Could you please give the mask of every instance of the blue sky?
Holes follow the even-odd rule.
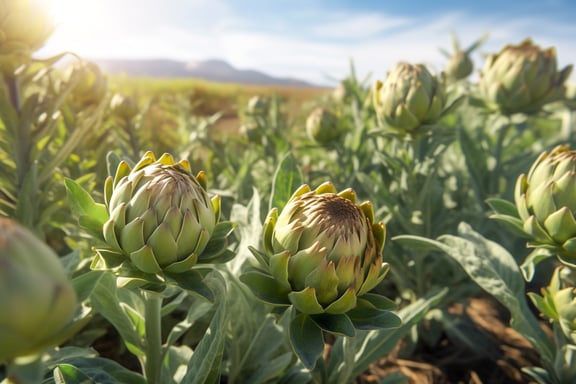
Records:
[[[465,48],[486,32],[489,38],[474,57],[478,70],[483,64],[482,54],[498,52],[506,43],[516,44],[528,37],[542,47],[556,46],[560,67],[576,62],[576,0],[523,0],[445,1],[413,0],[406,1],[316,0],[84,0],[41,0],[52,5],[58,28],[39,55],[47,55],[66,50],[74,51],[86,58],[165,58],[189,61],[217,58],[225,60],[239,68],[261,70],[276,76],[293,77],[318,83],[331,85],[348,75],[350,60],[354,62],[359,76],[380,79],[399,61],[428,64],[433,70],[440,71],[445,61],[438,48],[451,49],[450,32],[454,31]]]

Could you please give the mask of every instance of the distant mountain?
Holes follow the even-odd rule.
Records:
[[[275,85],[309,87],[316,87],[317,85],[301,80],[290,78],[284,78],[274,77],[259,71],[251,70],[237,69],[225,61],[216,59],[192,62],[188,63],[179,61],[162,59],[137,60],[117,59],[99,59],[93,61],[98,64],[103,71],[112,74],[125,74],[131,76],[160,77],[181,78],[197,78],[217,82],[234,83],[256,85]]]

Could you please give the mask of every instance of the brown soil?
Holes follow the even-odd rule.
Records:
[[[355,384],[378,384],[385,376],[401,374],[409,378],[410,384],[427,384],[431,383],[450,384],[508,384],[531,383],[530,379],[521,372],[521,368],[540,365],[538,355],[524,337],[508,326],[509,318],[505,309],[491,297],[470,298],[468,305],[455,304],[448,309],[452,315],[469,316],[476,332],[487,338],[497,347],[493,356],[482,355],[468,346],[455,344],[444,336],[434,348],[420,347],[409,361],[398,356],[402,345],[398,346],[395,352],[374,364],[357,380]]]

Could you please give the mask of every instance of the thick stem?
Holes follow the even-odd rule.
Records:
[[[143,365],[144,375],[149,384],[155,384],[160,383],[161,376],[162,356],[161,321],[162,296],[154,292],[143,290],[142,294],[145,304],[145,328],[146,332],[145,349],[145,356],[143,359]]]
[[[499,194],[499,186],[501,177],[503,161],[502,157],[504,150],[504,142],[508,133],[513,126],[511,120],[509,119],[508,123],[502,127],[499,131],[494,154],[495,160],[495,164],[492,175],[490,179],[490,185],[489,194]]]

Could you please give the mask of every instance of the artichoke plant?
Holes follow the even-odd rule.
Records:
[[[76,309],[77,296],[56,253],[25,228],[8,218],[0,218],[0,302],[2,306],[0,313],[0,364],[17,357],[34,353],[63,341],[59,336],[72,318]]]
[[[325,183],[312,191],[308,185],[301,186],[292,196],[280,213],[274,207],[269,213],[264,224],[263,235],[264,253],[253,250],[265,270],[244,275],[242,279],[252,288],[257,296],[274,304],[289,306],[293,305],[299,312],[310,315],[319,314],[344,314],[356,308],[361,298],[380,283],[389,271],[389,265],[383,262],[382,252],[385,240],[385,227],[382,222],[374,223],[374,215],[371,203],[367,202],[357,205],[355,192],[349,188],[337,194],[332,183]],[[269,284],[265,285],[258,284],[263,278]]]
[[[542,49],[533,43],[529,38],[517,45],[506,45],[499,53],[488,56],[485,63],[478,86],[482,104],[490,110],[499,112],[505,115],[510,115],[516,113],[522,113],[529,114],[538,112],[546,104],[563,99],[565,94],[565,83],[572,70],[572,64],[559,71],[557,69],[557,63],[556,52],[554,48]]]
[[[443,75],[439,77],[432,75],[424,65],[401,62],[389,73],[384,81],[377,81],[373,94],[373,101],[379,120],[400,133],[407,134],[414,134],[426,127],[437,123],[440,118],[456,107],[458,99],[449,105],[446,92],[445,79]]]
[[[268,114],[270,107],[270,99],[260,96],[254,96],[249,99],[247,106],[246,113],[251,116],[264,117]]]
[[[316,107],[308,116],[306,122],[306,131],[309,138],[319,144],[328,144],[340,138],[344,132],[338,116],[333,112],[326,108],[322,107]]]
[[[33,52],[42,47],[53,31],[53,23],[46,11],[46,5],[42,1],[34,0],[0,0],[0,69],[5,73],[12,74],[15,68],[28,62]]]
[[[76,84],[70,96],[70,100],[73,107],[78,110],[82,110],[92,106],[98,105],[105,97],[108,87],[106,76],[96,64],[89,62],[79,62],[71,68],[69,75],[69,81],[74,82]]]
[[[105,185],[105,203],[109,216],[103,227],[103,237],[110,247],[98,251],[106,266],[114,267],[126,262],[146,274],[183,273],[188,271],[199,262],[225,262],[231,255],[226,249],[227,243],[226,238],[231,230],[230,226],[224,223],[218,224],[220,213],[220,196],[209,197],[206,191],[205,174],[202,172],[195,176],[191,172],[189,162],[182,160],[176,163],[171,155],[165,153],[157,160],[152,152],[147,152],[132,169],[126,162],[120,162],[114,176],[108,176]]]
[[[487,37],[487,34],[477,40],[466,49],[462,49],[459,41],[456,35],[452,33],[452,40],[453,52],[450,53],[440,48],[441,52],[448,60],[444,73],[446,74],[448,78],[455,80],[461,80],[466,78],[473,72],[474,64],[470,56],[472,52],[479,48]]]
[[[576,152],[565,145],[560,145],[547,152],[543,152],[534,163],[527,174],[522,174],[517,181],[515,191],[515,202],[524,232],[530,237],[530,246],[546,248],[557,254],[560,260],[570,265],[576,264],[576,221],[575,217],[576,209]]]
[[[110,102],[110,107],[112,111],[113,115],[125,122],[131,121],[140,112],[136,101],[134,98],[120,94],[115,94],[112,98]]]

